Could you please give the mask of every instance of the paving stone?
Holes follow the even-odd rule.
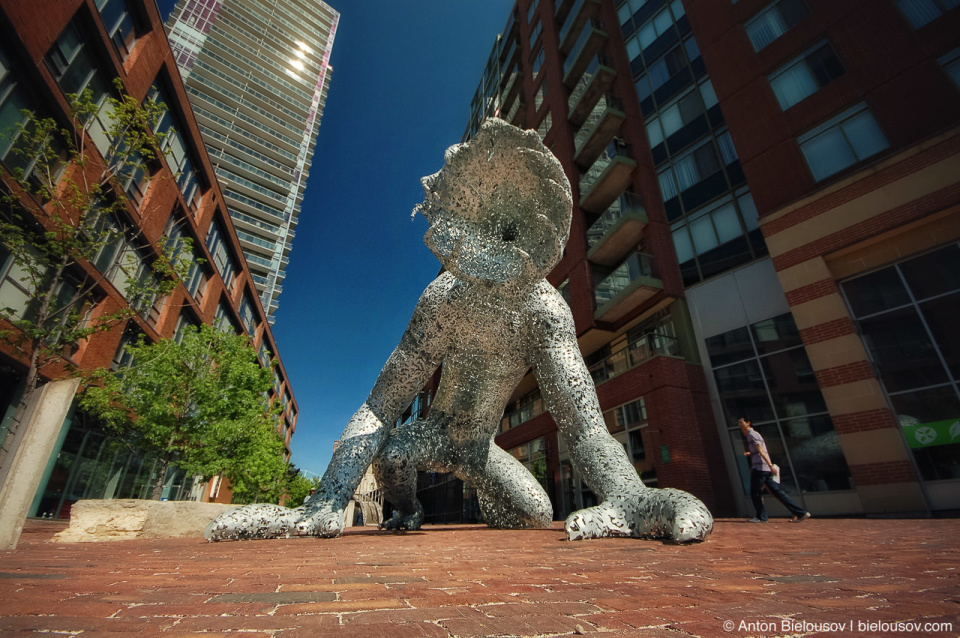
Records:
[[[679,638],[752,635],[723,631],[723,621],[875,622],[936,621],[954,623],[953,632],[930,635],[956,636],[960,627],[960,528],[954,520],[923,520],[926,542],[916,538],[917,521],[819,518],[799,527],[775,521],[759,530],[736,521],[720,520],[708,542],[686,547],[628,539],[602,539],[573,543],[564,541],[559,525],[549,530],[494,530],[472,525],[428,526],[420,533],[380,534],[371,530],[350,530],[341,538],[207,544],[199,539],[159,539],[76,545],[50,542],[50,532],[25,532],[19,550],[0,553],[0,633],[37,632],[100,634],[183,635],[237,632],[247,637],[369,636],[448,638],[470,636],[565,636],[583,634]]]

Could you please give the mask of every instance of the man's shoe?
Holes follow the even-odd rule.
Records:
[[[748,522],[753,523],[766,523],[769,521],[756,518],[752,518],[748,520]]]
[[[795,523],[799,523],[812,517],[811,516],[811,515],[808,511],[801,516],[794,518],[791,522]]]

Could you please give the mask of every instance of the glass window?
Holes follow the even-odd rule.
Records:
[[[239,311],[241,321],[246,329],[249,336],[254,337],[257,327],[255,308],[255,303],[251,298],[249,294],[245,293],[243,297]]]
[[[945,70],[955,85],[960,89],[960,48],[957,48],[937,60]]]
[[[944,247],[840,284],[853,315],[871,314],[859,320],[859,331],[877,370],[924,480],[960,478],[960,442],[950,429],[960,418],[960,343],[955,326],[960,304],[960,283],[950,269],[955,267],[958,245],[950,244]]]
[[[900,307],[910,302],[909,295],[900,276],[895,269],[885,269],[862,276],[844,283],[843,288],[846,297],[855,317],[862,317],[872,315],[882,311]]]
[[[900,265],[900,269],[915,298],[921,300],[960,289],[960,248],[955,243],[913,259]]]
[[[887,148],[889,144],[865,103],[859,103],[798,138],[799,145],[816,181],[822,180],[840,171],[866,159]]]
[[[828,43],[822,42],[790,61],[769,76],[769,82],[783,111],[798,103],[844,73],[844,67]]]
[[[228,236],[221,226],[221,222],[215,220],[211,227],[208,235],[206,244],[214,263],[224,282],[225,287],[229,290],[233,282],[237,270],[236,261],[228,244]]]
[[[122,59],[126,59],[136,42],[136,26],[133,13],[129,5],[129,0],[97,0],[97,7],[108,34]]]
[[[960,5],[960,0],[897,0],[897,5],[913,28],[917,29],[931,22],[950,10]]]
[[[170,169],[174,175],[182,195],[188,207],[195,209],[199,202],[200,188],[199,175],[194,167],[193,152],[182,133],[186,129],[169,106],[176,103],[169,100],[159,82],[153,84],[146,98],[163,107],[164,111],[154,124],[154,132],[164,136],[161,147]]]
[[[755,51],[760,51],[802,20],[809,12],[804,0],[777,0],[766,7],[745,23],[744,27]]]

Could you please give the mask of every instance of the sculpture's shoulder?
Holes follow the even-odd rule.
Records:
[[[422,294],[417,308],[426,312],[432,309],[438,309],[451,303],[460,295],[463,283],[450,273],[445,271],[441,274],[429,284]]]
[[[551,285],[545,280],[541,280],[534,288],[528,298],[527,307],[531,319],[537,324],[540,329],[573,329],[573,318],[569,306],[558,290]]]

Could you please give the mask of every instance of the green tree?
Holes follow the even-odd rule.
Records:
[[[141,103],[122,93],[122,84],[117,80],[117,95],[95,104],[89,91],[69,97],[73,105],[68,126],[24,110],[21,124],[0,133],[0,147],[8,151],[0,192],[0,264],[10,258],[12,279],[17,282],[17,302],[0,308],[0,318],[9,328],[0,330],[0,340],[21,354],[27,365],[25,388],[9,429],[13,435],[35,391],[46,382],[45,375],[56,377],[71,373],[68,357],[83,340],[97,332],[107,330],[146,310],[174,288],[189,266],[191,251],[180,244],[175,251],[168,251],[164,238],[151,245],[130,221],[132,205],[127,194],[142,188],[159,166],[163,134],[152,134],[150,125],[162,116],[164,107],[148,100]],[[103,303],[105,285],[114,285],[130,304],[110,310]],[[141,226],[151,213],[142,205],[137,212]],[[6,450],[0,452],[0,467],[6,467]]]
[[[97,371],[80,397],[81,406],[138,449],[160,459],[159,476],[153,492],[153,499],[160,499],[163,478],[171,464],[205,480],[219,474],[230,480],[236,502],[277,502],[286,490],[287,464],[284,460],[284,444],[277,431],[280,404],[270,401],[268,394],[273,382],[272,370],[261,366],[248,338],[204,325],[198,330],[187,330],[181,342],[170,339],[151,344],[141,341],[126,348],[134,363],[119,374],[105,369]]]
[[[303,504],[304,499],[309,495],[311,490],[319,487],[320,483],[320,477],[308,478],[298,469],[295,466],[291,465],[288,471],[287,478],[287,492],[285,496],[285,502],[288,507],[298,507]]]

